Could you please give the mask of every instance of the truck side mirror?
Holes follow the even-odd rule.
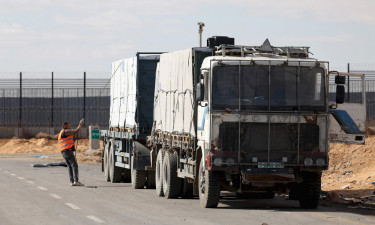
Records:
[[[196,87],[196,101],[203,101],[204,97],[204,85],[202,83],[198,83]]]
[[[344,103],[345,95],[345,89],[343,85],[337,85],[336,88],[336,102],[337,104],[341,104]]]

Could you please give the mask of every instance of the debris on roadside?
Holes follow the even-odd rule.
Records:
[[[59,163],[55,163],[41,164],[33,164],[32,167],[47,167],[52,166],[52,167],[56,166],[60,166],[67,167],[67,166],[66,162],[57,162]]]
[[[345,197],[342,195],[335,192],[329,192],[326,194],[323,192],[321,196],[321,199],[325,201],[330,202],[341,205],[348,205],[348,208],[353,209],[375,209],[375,194],[373,191],[373,194],[365,196],[357,197]]]

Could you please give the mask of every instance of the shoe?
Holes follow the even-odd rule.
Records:
[[[82,183],[78,181],[79,182],[75,182],[74,181],[73,186],[84,186],[84,184],[82,184]]]
[[[73,183],[71,183],[71,186],[75,186],[75,184]]]

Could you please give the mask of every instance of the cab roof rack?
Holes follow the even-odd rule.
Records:
[[[215,55],[228,56],[240,56],[244,57],[246,55],[251,54],[268,55],[266,56],[274,55],[285,56],[293,58],[309,58],[309,47],[288,46],[280,47],[275,47],[271,45],[267,38],[264,43],[260,46],[253,46],[235,45],[231,45],[223,44],[215,47]]]

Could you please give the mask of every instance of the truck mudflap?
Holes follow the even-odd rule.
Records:
[[[147,170],[151,168],[150,151],[145,145],[139,142],[135,141],[133,141],[133,147],[132,164],[132,168],[136,170]]]

